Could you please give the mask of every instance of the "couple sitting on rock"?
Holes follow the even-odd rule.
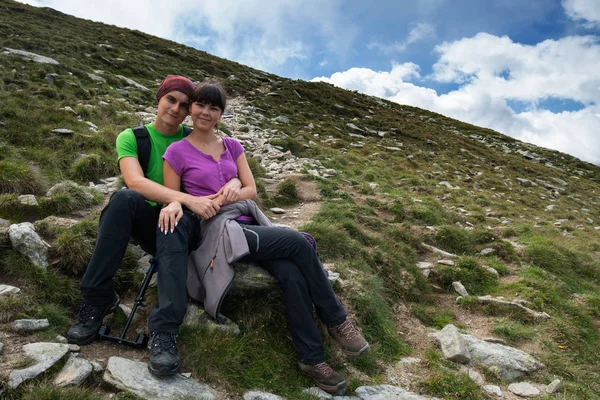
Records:
[[[204,304],[206,310],[218,320],[220,304],[233,277],[232,262],[256,262],[276,277],[282,289],[287,319],[301,370],[314,379],[317,385],[328,392],[343,392],[346,384],[345,379],[326,364],[321,336],[313,318],[313,304],[321,321],[329,327],[329,332],[347,354],[360,356],[369,350],[368,344],[347,316],[346,311],[333,291],[314,249],[304,236],[293,230],[273,226],[255,205],[256,186],[242,146],[236,139],[219,136],[217,127],[225,109],[226,93],[218,82],[206,81],[195,86],[188,78],[170,75],[164,79],[157,93],[158,111],[154,122],[146,125],[152,147],[145,174],[138,158],[138,143],[131,128],[120,133],[116,141],[119,166],[128,188],[115,191],[101,215],[95,249],[81,282],[83,300],[77,322],[70,327],[67,335],[69,342],[81,345],[91,343],[97,335],[104,317],[116,309],[120,298],[114,290],[112,279],[119,267],[131,236],[158,261],[158,303],[150,313],[149,371],[156,376],[169,376],[178,372],[181,365],[176,345],[176,337],[186,311],[188,294]],[[181,124],[190,113],[194,130],[187,137]]]

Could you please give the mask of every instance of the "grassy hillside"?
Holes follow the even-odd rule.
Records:
[[[77,283],[85,267],[97,228],[98,200],[85,202],[75,193],[44,197],[51,185],[69,179],[84,184],[117,175],[114,147],[115,136],[124,128],[138,124],[152,105],[155,91],[163,76],[174,72],[198,81],[208,77],[221,79],[230,94],[244,104],[246,113],[237,115],[223,128],[235,136],[267,131],[270,143],[336,171],[335,177],[322,178],[306,173],[306,178],[317,182],[323,199],[320,212],[302,228],[316,236],[322,261],[335,263],[342,280],[335,288],[358,321],[374,350],[366,359],[347,360],[328,343],[328,361],[348,377],[351,390],[359,385],[387,382],[386,373],[405,354],[424,359],[423,376],[410,384],[422,393],[447,398],[484,398],[478,387],[459,373],[455,365],[442,361],[437,349],[412,342],[401,317],[405,315],[438,329],[451,322],[469,332],[468,319],[486,319],[490,333],[534,354],[547,368],[531,379],[548,384],[556,375],[565,381],[560,398],[600,398],[598,372],[600,365],[600,243],[599,168],[565,154],[522,143],[507,136],[426,111],[325,85],[281,78],[182,45],[138,32],[74,18],[50,9],[35,8],[10,1],[0,2],[0,217],[14,222],[38,220],[50,215],[69,216],[82,209],[85,220],[69,228],[39,226],[38,230],[53,247],[49,271],[42,274],[6,244],[0,243],[0,282],[21,286],[28,295],[0,299],[0,330],[9,329],[7,323],[22,316],[50,318],[50,330],[33,338],[51,339],[64,331],[77,311],[78,296]],[[183,329],[181,339],[185,370],[193,371],[194,377],[223,388],[234,397],[246,389],[259,388],[292,398],[309,398],[300,391],[310,383],[297,372],[279,298],[265,297],[226,304],[226,315],[239,322],[243,332],[239,337]],[[549,321],[533,321],[516,312],[482,305],[470,298],[454,305],[451,282],[461,280],[470,293],[526,300],[533,309],[551,314]],[[104,392],[97,377],[81,389],[54,389],[43,379],[7,394],[8,398],[100,398]],[[419,261],[436,259],[421,243],[427,243],[459,255],[456,266],[441,267],[427,280],[415,265]],[[120,292],[134,293],[139,279],[130,254],[117,279]],[[59,64],[35,63],[4,49],[24,50],[55,59]],[[41,198],[39,207],[22,205],[17,196],[34,193]],[[277,204],[283,199],[263,191],[261,201],[266,205]],[[495,268],[502,276],[497,280],[482,269],[482,264]],[[494,248],[493,254],[481,255],[484,248]],[[54,129],[69,129],[72,133],[55,133]]]

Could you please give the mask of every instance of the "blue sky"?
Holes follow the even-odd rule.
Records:
[[[181,0],[168,4],[162,0],[22,0],[28,4],[51,7],[76,16],[135,29],[186,44],[219,56],[286,77],[330,82],[335,85],[427,109],[474,124],[491,128],[519,139],[571,154],[600,165],[600,0],[377,0],[369,2],[354,0],[222,0],[215,2],[203,0]]]

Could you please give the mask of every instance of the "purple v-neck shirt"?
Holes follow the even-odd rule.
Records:
[[[236,139],[225,137],[222,138],[225,150],[221,155],[218,162],[212,156],[202,152],[195,147],[186,139],[181,140],[170,145],[163,156],[164,160],[168,161],[176,173],[180,176],[183,187],[187,193],[196,196],[208,196],[216,193],[230,180],[238,176],[236,160],[244,151],[243,147]]]

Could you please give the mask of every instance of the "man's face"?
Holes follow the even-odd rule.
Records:
[[[178,91],[171,91],[162,97],[159,101],[158,105],[157,120],[160,120],[164,124],[170,126],[177,126],[182,123],[188,114],[189,110],[189,100],[188,96]]]

